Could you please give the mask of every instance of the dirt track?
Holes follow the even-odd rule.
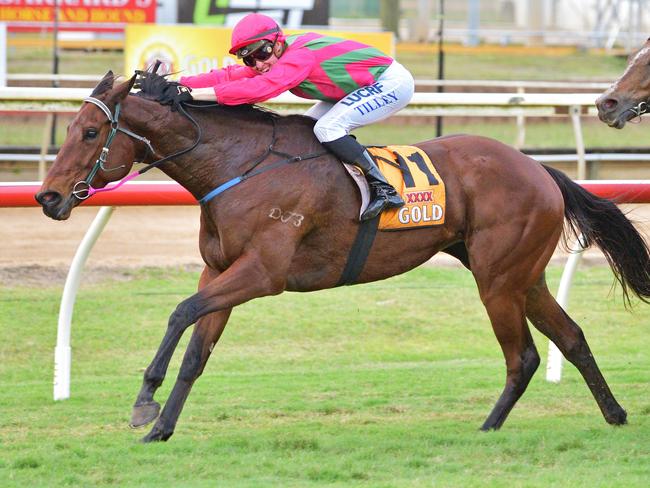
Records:
[[[91,253],[86,266],[85,281],[94,281],[109,277],[125,277],[132,268],[148,266],[168,266],[200,270],[202,263],[198,250],[199,211],[198,207],[117,207]],[[0,255],[0,282],[7,284],[63,283],[67,271],[78,245],[97,212],[98,208],[76,208],[68,222],[56,222],[44,216],[39,208],[6,209],[0,207],[0,235],[2,239],[2,251]],[[632,210],[629,217],[638,222],[646,238],[650,238],[650,205],[625,206],[624,211]],[[585,257],[585,263],[599,263],[605,260],[599,251],[589,250]],[[434,265],[455,266],[456,261],[442,254],[431,261]],[[558,249],[554,258],[558,262],[565,258],[566,254]]]

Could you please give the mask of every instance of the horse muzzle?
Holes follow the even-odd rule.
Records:
[[[46,190],[40,192],[35,195],[35,199],[41,206],[45,215],[55,220],[65,220],[69,218],[74,203],[71,198],[65,199],[59,192],[51,190]]]
[[[618,129],[622,129],[629,120],[641,115],[645,111],[640,111],[641,103],[637,104],[630,100],[621,99],[610,93],[606,93],[597,99],[595,103],[598,110],[598,118],[609,126]]]

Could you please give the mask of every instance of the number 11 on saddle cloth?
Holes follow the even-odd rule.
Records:
[[[368,147],[369,151],[373,156],[379,168],[389,182],[399,192],[406,204],[401,208],[384,211],[381,215],[379,226],[379,230],[401,230],[439,225],[444,224],[445,218],[445,206],[446,196],[444,183],[429,157],[419,148],[412,146],[395,145],[382,147]]]

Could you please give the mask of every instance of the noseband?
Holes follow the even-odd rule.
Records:
[[[634,118],[639,117],[639,118],[644,114],[650,111],[650,106],[648,102],[649,101],[643,101],[634,107],[628,109],[625,111],[631,111],[634,115],[633,119]]]
[[[107,191],[110,189],[96,189],[91,186],[92,181],[99,170],[107,172],[115,171],[126,167],[126,165],[121,165],[115,168],[106,168],[105,165],[108,155],[110,147],[117,132],[121,132],[136,140],[142,142],[147,145],[147,150],[154,154],[154,151],[149,140],[130,131],[124,127],[120,127],[118,122],[121,108],[120,103],[116,103],[114,116],[107,105],[99,99],[92,97],[86,97],[83,102],[93,104],[102,110],[107,117],[111,126],[111,130],[96,162],[87,177],[83,180],[79,181],[74,185],[72,193],[78,200],[85,200],[93,194],[102,191]]]

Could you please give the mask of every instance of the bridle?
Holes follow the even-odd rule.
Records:
[[[115,190],[128,181],[173,158],[193,150],[200,142],[202,135],[202,130],[198,123],[179,105],[179,110],[193,124],[197,131],[197,136],[192,146],[164,157],[126,176],[113,186],[101,188],[95,188],[91,186],[92,181],[99,170],[109,172],[123,169],[127,165],[121,165],[115,168],[106,168],[105,165],[111,145],[117,133],[121,132],[146,145],[147,151],[140,162],[144,161],[148,154],[156,154],[149,140],[119,125],[121,106],[119,102],[115,105],[115,113],[114,115],[105,103],[95,97],[86,97],[83,102],[93,104],[102,110],[107,117],[110,124],[111,130],[97,160],[89,173],[84,180],[78,181],[73,187],[72,193],[78,200],[84,200],[96,193]]]
[[[101,109],[107,117],[111,127],[111,129],[106,141],[93,167],[84,180],[79,181],[74,185],[72,193],[77,199],[84,200],[93,194],[107,189],[96,189],[91,186],[92,181],[100,169],[101,170],[107,172],[115,171],[126,167],[126,165],[121,165],[115,168],[108,168],[104,166],[106,162],[112,142],[117,133],[121,132],[143,143],[147,146],[147,151],[154,153],[153,147],[148,139],[138,135],[129,130],[119,126],[119,119],[121,107],[120,103],[116,104],[114,115],[105,103],[98,99],[93,97],[88,97],[83,100],[84,103],[90,103]]]
[[[191,146],[151,163],[139,170],[131,173],[123,178],[113,186],[95,189],[91,185],[92,180],[99,170],[108,171],[114,171],[125,167],[125,164],[112,169],[104,166],[112,143],[117,132],[121,132],[145,144],[150,154],[156,154],[148,139],[119,126],[120,104],[116,103],[115,116],[103,101],[93,97],[86,97],[83,102],[91,103],[100,108],[106,115],[111,126],[111,130],[97,160],[87,177],[74,185],[72,194],[79,200],[85,200],[96,193],[115,190],[130,180],[171,159],[191,151],[199,144],[202,137],[202,129],[196,121],[185,109],[182,104],[178,104],[178,109],[193,125],[197,132],[196,139]],[[201,204],[205,204],[223,192],[250,178],[288,163],[293,163],[320,157],[328,153],[327,151],[320,151],[301,156],[293,155],[279,151],[274,148],[277,139],[275,118],[271,116],[272,128],[271,142],[260,156],[250,163],[248,169],[242,174],[228,181],[209,192],[197,201]],[[276,155],[284,158],[266,167],[260,168],[257,167],[271,155]],[[202,105],[186,104],[194,108],[201,108],[217,104],[206,104]],[[81,185],[85,184],[86,188],[77,189]],[[146,153],[143,160],[147,157]]]
[[[642,101],[634,107],[628,109],[625,111],[629,111],[633,112],[634,116],[633,118],[639,117],[639,118],[644,114],[650,111],[650,106],[648,102],[649,101]]]

